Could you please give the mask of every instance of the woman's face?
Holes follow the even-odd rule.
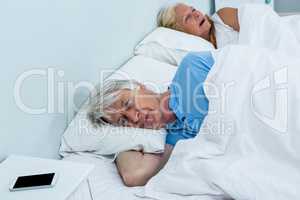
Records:
[[[160,99],[158,95],[142,86],[136,90],[132,90],[126,89],[119,91],[118,99],[107,109],[106,113],[108,113],[109,118],[105,118],[105,120],[112,124],[116,126],[124,126],[140,128],[159,129],[163,127],[162,120],[162,110],[160,107]]]
[[[211,24],[209,21],[207,16],[202,13],[202,12],[197,10],[192,7],[188,6],[184,4],[180,4],[176,6],[176,23],[180,31],[181,31],[197,36],[207,39],[209,39],[209,35],[211,28]]]

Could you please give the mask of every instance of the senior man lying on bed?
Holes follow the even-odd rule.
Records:
[[[141,186],[146,184],[149,179],[159,172],[168,160],[173,148],[179,140],[189,139],[195,137],[199,131],[202,123],[208,111],[208,101],[204,94],[203,83],[206,79],[207,75],[214,63],[214,60],[210,52],[194,52],[187,54],[182,61],[168,90],[162,94],[158,94],[148,89],[142,84],[132,81],[110,80],[103,88],[102,95],[98,102],[90,106],[89,116],[90,120],[95,124],[99,125],[107,123],[118,126],[126,126],[151,129],[156,129],[165,128],[168,132],[164,154],[159,155],[155,154],[147,154],[142,152],[132,151],[124,152],[119,154],[116,160],[117,167],[125,185],[130,186]]]

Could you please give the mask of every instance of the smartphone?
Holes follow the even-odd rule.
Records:
[[[13,181],[9,189],[11,191],[31,190],[35,189],[48,188],[54,187],[54,186],[56,183],[58,178],[58,174],[54,172],[53,173],[37,174],[33,175],[21,176],[16,177]]]

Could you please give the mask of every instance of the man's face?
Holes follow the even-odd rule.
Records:
[[[106,111],[108,117],[104,119],[113,125],[120,126],[124,126],[140,128],[155,129],[159,129],[163,127],[162,118],[162,111],[160,107],[160,100],[159,95],[145,88],[144,86],[140,86],[138,89],[134,90],[125,89],[119,91],[117,99]]]
[[[197,10],[192,7],[188,6],[184,4],[180,4],[176,6],[176,23],[179,29],[180,30],[187,33],[204,38],[208,36],[210,32],[211,27],[211,23],[209,21],[207,16],[202,13],[202,12]]]

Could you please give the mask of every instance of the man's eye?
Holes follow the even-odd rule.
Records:
[[[125,100],[124,107],[126,109],[127,109],[133,106],[133,101],[131,100],[127,100],[126,102]]]
[[[128,108],[130,105],[130,100],[128,100],[124,103],[124,107]]]
[[[120,118],[119,123],[119,125],[124,126],[126,126],[128,122],[125,118]]]

